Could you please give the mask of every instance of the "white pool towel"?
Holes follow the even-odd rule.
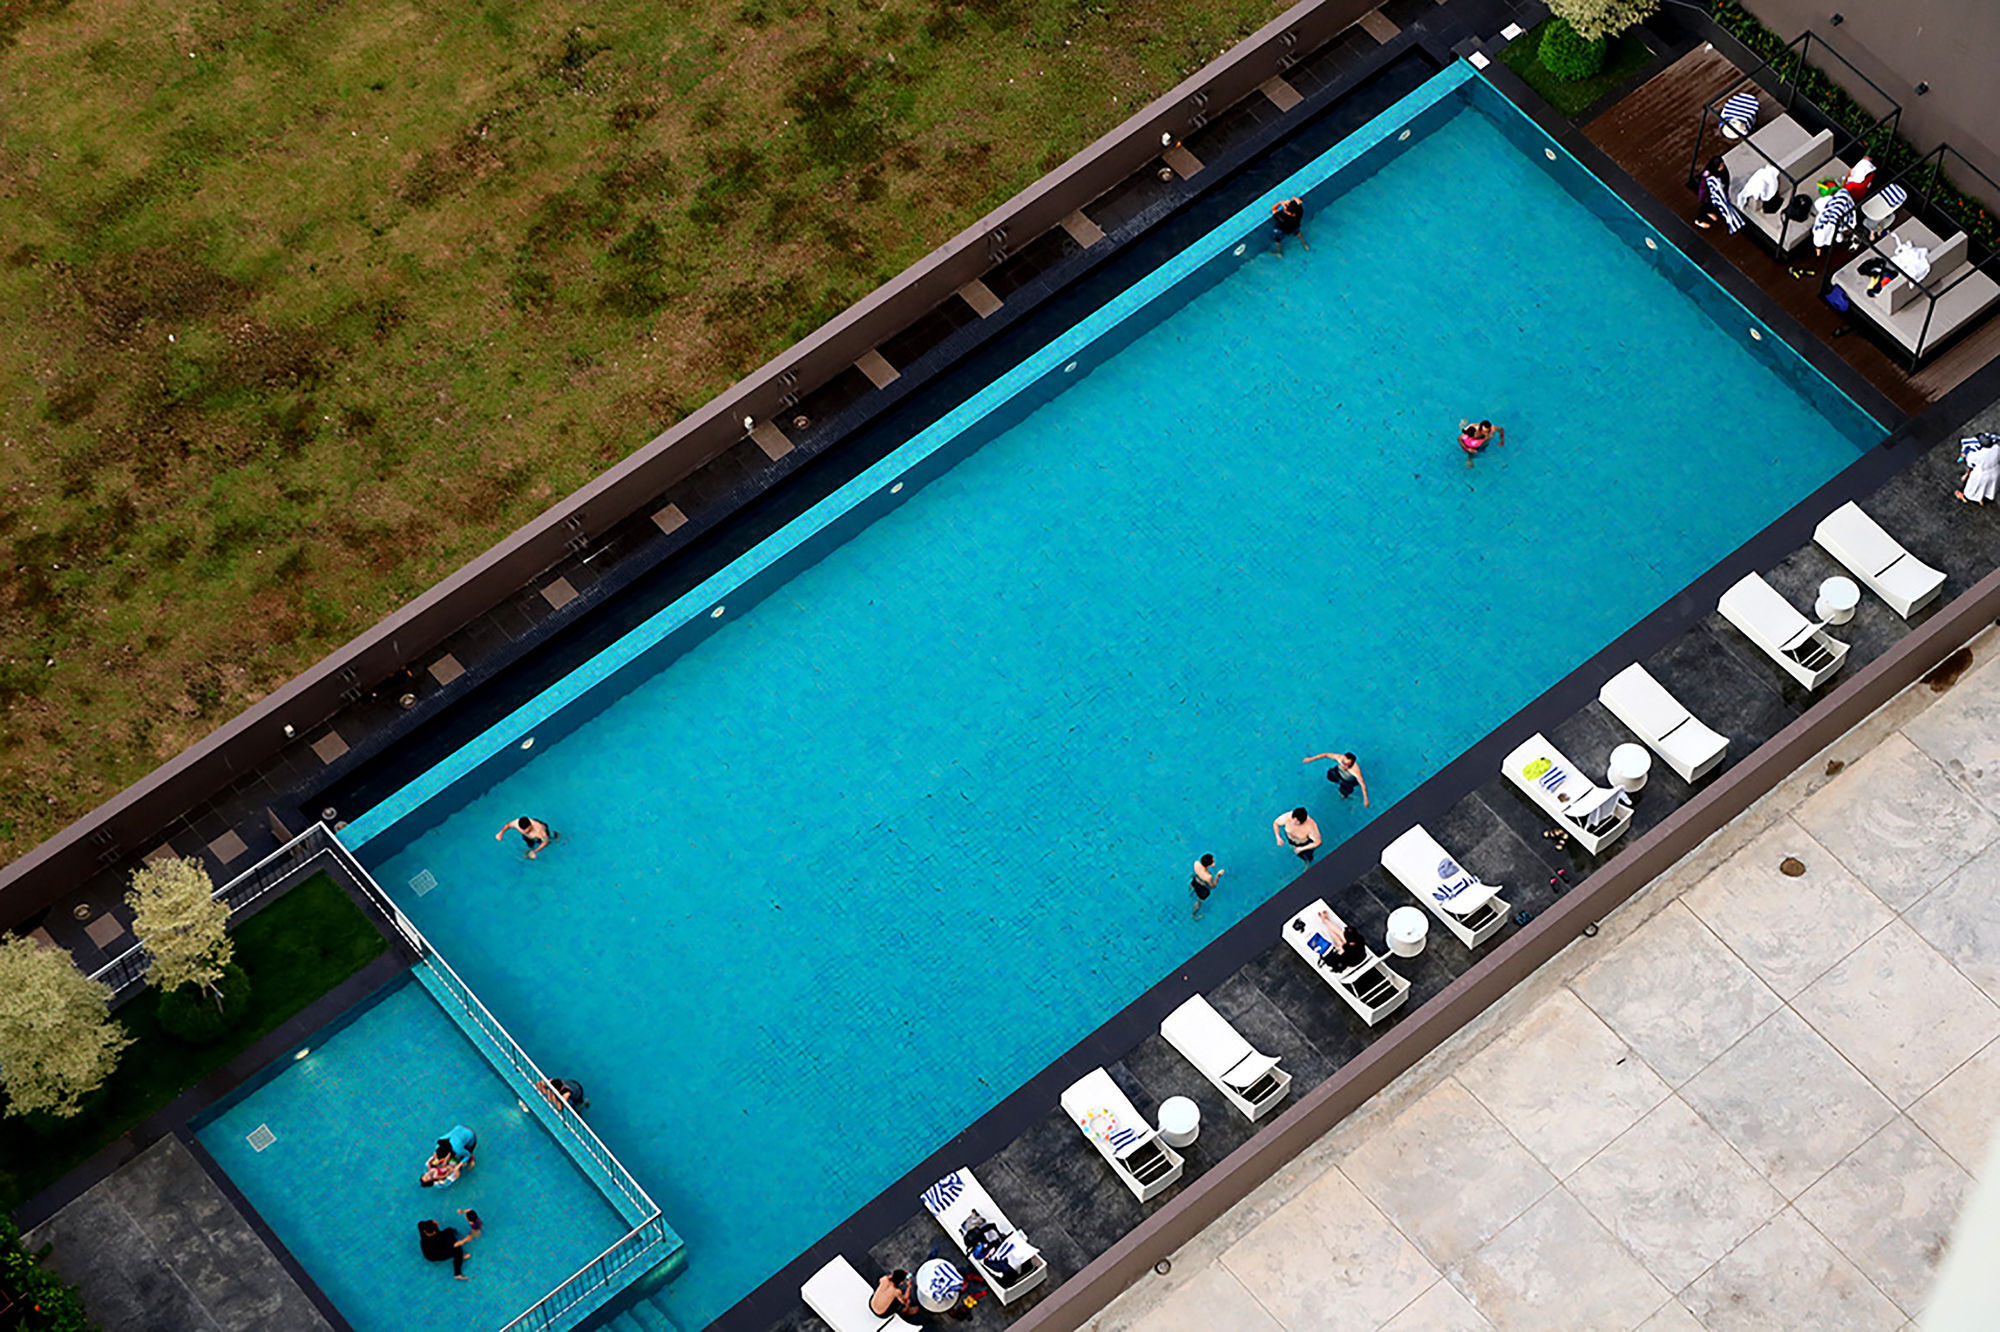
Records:
[[[1768,164],[1751,173],[1737,193],[1736,202],[1741,208],[1749,209],[1755,204],[1771,200],[1777,195],[1780,183],[1780,174],[1777,166]]]
[[[1964,461],[1972,471],[1963,488],[1963,493],[1968,500],[1985,502],[2000,498],[2000,441],[1984,445],[1966,454]]]
[[[1930,253],[1927,247],[1916,247],[1898,237],[1896,250],[1891,259],[1891,263],[1913,282],[1922,282],[1931,272]]]

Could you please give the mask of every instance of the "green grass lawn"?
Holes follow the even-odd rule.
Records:
[[[1499,58],[1562,115],[1575,118],[1636,73],[1653,55],[1641,38],[1632,32],[1611,41],[1603,68],[1596,76],[1576,81],[1560,81],[1543,66],[1538,55],[1541,37],[1550,20],[1544,20],[1504,47]]]
[[[0,0],[0,561],[0,862],[21,853],[414,596],[1039,176],[1286,7],[1281,0],[597,0],[302,3],[298,0]]]
[[[107,1086],[86,1101],[83,1113],[66,1121],[39,1116],[0,1119],[0,1211],[10,1210],[56,1181],[280,1025],[384,951],[386,941],[332,879],[320,874],[292,890],[233,929],[237,959],[252,979],[253,999],[245,1024],[212,1046],[189,1046],[162,1032],[157,1019],[158,996],[149,989],[115,1014],[134,1038]]]

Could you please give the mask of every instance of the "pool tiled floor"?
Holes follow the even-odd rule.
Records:
[[[2000,711],[2000,633],[1976,643],[1978,665],[1943,694],[1919,684],[1799,773],[1362,1109],[1175,1255],[1171,1272],[1130,1290],[1089,1324],[1093,1332],[1185,1332],[1188,1328],[1739,1329],[1794,1326],[1900,1329],[1913,1326],[2000,1114],[2000,906],[2000,795],[1983,720]],[[1797,878],[1777,871],[1787,856],[1806,865]]]

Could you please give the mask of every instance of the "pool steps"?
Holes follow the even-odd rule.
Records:
[[[642,1298],[634,1304],[621,1310],[605,1321],[595,1325],[596,1332],[681,1332],[679,1327],[661,1305],[657,1304],[653,1298]]]

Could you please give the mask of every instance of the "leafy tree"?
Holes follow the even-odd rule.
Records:
[[[22,1244],[18,1228],[6,1217],[0,1214],[0,1292],[11,1293],[18,1302],[12,1311],[19,1322],[10,1325],[24,1332],[91,1332],[92,1326],[78,1292],[39,1260],[49,1252],[49,1244],[32,1253]]]
[[[170,859],[137,870],[127,900],[135,914],[133,932],[152,957],[147,979],[163,994],[191,985],[212,992],[234,954],[227,930],[229,907],[213,897],[213,885],[201,862],[193,859]]]
[[[1587,43],[1612,38],[1641,22],[1657,11],[1659,0],[1549,0],[1549,8],[1553,16],[1566,21]]]
[[[132,1040],[108,1015],[110,988],[81,974],[66,951],[17,936],[0,943],[0,1081],[4,1081],[8,1116],[44,1111],[62,1119],[76,1115],[83,1097],[103,1084],[116,1066],[119,1054]]]

